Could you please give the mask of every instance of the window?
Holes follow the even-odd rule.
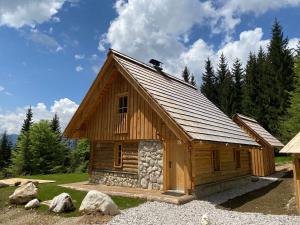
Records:
[[[114,157],[114,166],[116,167],[120,167],[118,168],[122,167],[122,145],[121,143],[117,143],[115,146]]]
[[[118,112],[121,113],[127,113],[128,101],[128,97],[126,96],[122,96],[120,97],[119,98],[119,103]]]
[[[216,171],[220,171],[220,154],[218,150],[213,150],[212,153],[212,158],[213,170]]]
[[[240,150],[234,150],[234,157],[236,168],[241,168],[240,157]]]

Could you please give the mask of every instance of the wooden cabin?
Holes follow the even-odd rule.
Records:
[[[153,65],[148,65],[114,50],[110,50],[103,66],[94,82],[64,132],[65,136],[71,138],[89,138],[92,147],[89,168],[90,182],[111,185],[180,192],[189,193],[207,188],[207,185],[224,183],[216,187],[228,187],[224,182],[232,182],[237,179],[243,179],[249,176],[251,171],[249,149],[259,145],[220,110],[205,97],[193,86],[173,76],[164,72],[155,59]]]
[[[294,183],[296,200],[297,210],[300,215],[300,131],[291,141],[280,150],[280,153],[292,154],[293,156],[293,167]]]
[[[240,114],[236,114],[232,119],[262,147],[260,148],[256,148],[250,149],[251,155],[252,175],[259,176],[267,176],[275,172],[275,164],[274,153],[276,147],[283,147],[283,144],[262,127],[255,119]]]

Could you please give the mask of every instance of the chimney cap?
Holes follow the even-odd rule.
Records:
[[[148,62],[151,64],[157,69],[162,70],[162,67],[161,66],[163,63],[155,59],[152,59]]]

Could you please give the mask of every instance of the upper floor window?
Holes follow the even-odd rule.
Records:
[[[127,113],[128,109],[128,97],[126,96],[122,96],[120,97],[119,98],[119,103],[118,112],[121,113]]]

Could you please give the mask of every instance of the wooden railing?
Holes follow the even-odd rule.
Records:
[[[118,134],[123,134],[128,132],[128,117],[127,113],[118,113],[115,118],[115,133]]]

